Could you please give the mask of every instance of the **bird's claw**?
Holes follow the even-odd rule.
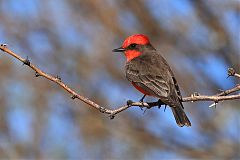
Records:
[[[146,96],[145,94],[139,101],[140,102],[144,103],[143,102],[143,101]]]
[[[138,107],[142,108],[140,109],[143,110],[144,106],[144,101],[143,101],[146,96],[145,94],[139,101],[139,103],[140,101],[142,105]],[[144,113],[146,111],[145,109]]]
[[[74,94],[70,97],[73,99],[77,98],[77,95]]]
[[[166,107],[168,105],[165,104],[164,109],[164,113],[166,109]]]
[[[28,59],[28,55],[27,58],[23,61],[23,65],[31,66],[30,65],[30,60]]]
[[[144,107],[144,102],[141,102],[141,106],[139,106],[141,109],[142,111]]]
[[[166,106],[166,104],[164,103],[159,99],[157,103],[158,103],[158,108],[160,109],[161,106],[164,105]]]

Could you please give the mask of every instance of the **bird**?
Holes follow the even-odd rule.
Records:
[[[181,127],[186,126],[191,126],[191,123],[186,114],[181,100],[182,98],[180,90],[178,84],[174,75],[169,65],[165,59],[161,55],[153,46],[150,42],[149,38],[145,35],[141,34],[135,34],[126,38],[123,43],[121,47],[111,50],[114,52],[123,52],[126,58],[125,71],[127,80],[139,91],[144,95],[140,100],[142,103],[146,95],[147,96],[151,96],[159,99],[159,101],[166,105],[168,105],[171,109],[175,118],[177,125]]]

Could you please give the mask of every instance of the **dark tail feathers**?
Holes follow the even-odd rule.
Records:
[[[173,114],[175,118],[176,122],[178,125],[179,126],[181,127],[186,126],[191,126],[191,123],[188,118],[184,111],[181,107],[177,107],[173,106],[175,107],[171,107]]]

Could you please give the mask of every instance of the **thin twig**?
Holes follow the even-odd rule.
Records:
[[[233,88],[228,90],[223,91],[220,93],[215,96],[226,96],[230,94],[235,92],[240,91],[240,84],[237,84],[236,87]]]
[[[31,63],[29,59],[27,58],[25,59],[20,56],[9,49],[8,50],[7,45],[3,44],[0,45],[0,50],[14,57],[20,61],[25,65],[29,66],[31,69],[35,71],[35,76],[37,77],[41,76],[57,84],[72,95],[71,98],[74,99],[78,99],[82,101],[92,107],[98,110],[103,113],[108,114],[109,114],[111,119],[113,119],[115,115],[133,106],[137,106],[143,108],[143,107],[150,108],[155,106],[159,106],[163,105],[158,102],[143,103],[141,102],[132,102],[129,104],[120,107],[116,109],[109,109],[101,106],[89,99],[79,94],[64,83],[59,76],[54,77],[44,72]],[[182,98],[182,102],[207,101],[213,101],[216,103],[220,101],[229,100],[240,99],[240,94],[234,95],[228,95],[235,92],[236,92],[240,90],[240,85],[237,85],[237,86],[231,89],[223,91],[221,93],[211,96],[199,95],[195,95],[195,94],[189,97],[186,97]],[[228,75],[230,76],[234,76],[240,79],[240,75],[235,72],[231,67],[228,71]]]
[[[228,71],[228,76],[231,77],[229,76],[234,76],[238,78],[240,78],[240,74],[236,73],[234,69],[233,68],[229,68]]]
[[[212,101],[217,102],[221,101],[228,100],[240,99],[240,94],[238,94],[236,95],[220,96],[196,96],[186,97],[182,98],[183,103],[184,102],[186,102],[193,101],[191,102],[196,101]]]
[[[102,107],[96,103],[83,96],[82,96],[77,93],[72,89],[66,85],[66,84],[62,82],[60,77],[58,76],[55,77],[48,74],[44,72],[31,63],[28,58],[26,59],[23,58],[18,55],[9,49],[8,49],[6,45],[2,45],[1,43],[0,48],[3,52],[7,53],[12,56],[19,60],[24,64],[28,66],[33,70],[35,71],[35,75],[36,77],[41,76],[46,78],[47,79],[56,83],[72,95],[71,98],[74,99],[76,98],[79,99],[89,105],[101,111],[106,113],[110,114],[113,112],[110,110],[108,110],[103,107]]]

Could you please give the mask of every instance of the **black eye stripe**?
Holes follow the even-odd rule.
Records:
[[[135,49],[137,45],[138,44],[132,43],[134,44],[130,44],[128,48],[131,49]]]
[[[131,47],[135,47],[137,45],[135,44],[131,44]]]

